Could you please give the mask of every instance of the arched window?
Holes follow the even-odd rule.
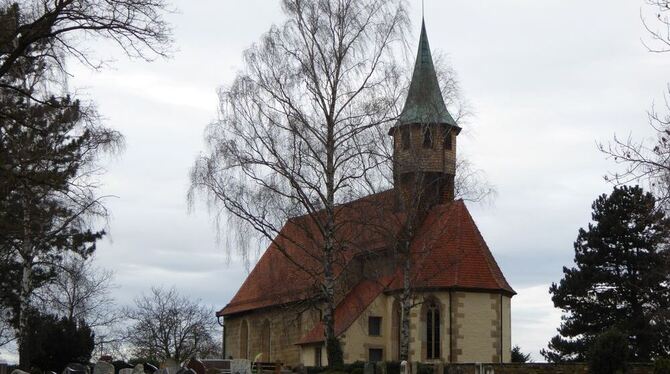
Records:
[[[427,344],[427,359],[438,359],[441,357],[440,336],[440,313],[439,306],[434,301],[430,301],[426,310],[426,330]]]
[[[239,355],[240,353],[240,358],[248,359],[249,353],[248,355],[249,349],[248,341],[249,329],[248,324],[246,320],[243,320],[241,324],[240,331],[240,342],[239,346],[240,350]]]
[[[266,319],[263,323],[261,330],[261,344],[262,360],[267,362],[271,361],[271,328],[269,320]]]

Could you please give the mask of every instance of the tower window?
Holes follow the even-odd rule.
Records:
[[[444,137],[444,148],[448,150],[451,150],[453,146],[452,141],[452,135],[450,130],[445,130]]]
[[[433,139],[432,132],[430,127],[426,126],[423,130],[423,147],[426,148],[432,148],[433,146]]]
[[[401,131],[401,137],[402,149],[406,149],[405,150],[410,148],[410,129],[406,127],[403,127]]]
[[[370,336],[380,336],[381,334],[381,322],[382,318],[377,316],[370,316],[368,320],[368,332]]]
[[[426,318],[427,338],[427,359],[439,359],[441,354],[440,343],[440,312],[438,307],[435,302],[432,302],[428,305]]]

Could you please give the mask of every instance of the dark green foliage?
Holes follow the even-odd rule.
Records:
[[[344,364],[343,353],[340,341],[337,337],[329,339],[326,345],[327,352],[327,356],[329,360],[329,367],[337,368],[342,366]]]
[[[349,373],[354,374],[364,374],[364,369],[360,368],[355,368]]]
[[[418,365],[417,374],[433,374],[434,372],[434,368],[432,364],[427,364],[419,363]]]
[[[56,317],[33,312],[30,316],[30,328],[26,335],[25,348],[30,355],[30,361],[33,366],[44,371],[53,371],[60,373],[68,363],[75,362],[86,364],[90,361],[92,352],[94,348],[94,335],[91,330],[83,321],[76,323],[65,318],[60,319]]]
[[[325,367],[307,366],[309,367],[305,367],[306,373],[309,374],[318,374],[323,372],[327,370],[327,368]]]
[[[386,363],[386,374],[400,374],[400,366],[401,362],[399,361],[389,361],[387,362]]]
[[[638,187],[616,187],[610,196],[602,195],[593,203],[592,223],[586,229],[580,229],[574,245],[575,255],[575,268],[563,268],[564,276],[559,284],[552,284],[550,291],[554,305],[564,311],[563,320],[558,330],[559,334],[551,339],[547,350],[542,353],[549,362],[574,361],[585,361],[590,345],[599,333],[615,327],[625,335],[631,348],[631,361],[648,362],[654,357],[667,355],[670,351],[670,283],[668,279],[670,264],[667,247],[670,236],[670,221],[657,207],[655,198]]]
[[[530,362],[530,354],[524,354],[521,350],[521,348],[517,345],[515,345],[512,350],[511,353],[511,361],[514,363],[523,363]]]
[[[626,368],[626,364],[629,353],[628,340],[626,336],[617,330],[611,329],[597,336],[588,353],[589,372],[595,374],[603,374],[624,373]]]
[[[654,365],[654,374],[670,374],[670,358],[659,358],[655,360]]]

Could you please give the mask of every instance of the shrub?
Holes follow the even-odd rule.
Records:
[[[589,372],[595,374],[603,374],[624,373],[626,368],[626,363],[629,352],[628,342],[626,337],[619,331],[611,329],[599,335],[592,344],[588,354],[589,364]]]
[[[386,364],[386,373],[389,374],[400,374],[400,361],[388,361]]]
[[[670,374],[670,358],[659,358],[655,360],[654,365],[654,374]]]

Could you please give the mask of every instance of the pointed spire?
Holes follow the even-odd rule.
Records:
[[[439,123],[454,126],[458,126],[453,118],[449,113],[444,102],[439,85],[433,61],[429,44],[424,20],[422,20],[422,26],[416,62],[405,105],[399,120],[398,125],[416,123]]]

